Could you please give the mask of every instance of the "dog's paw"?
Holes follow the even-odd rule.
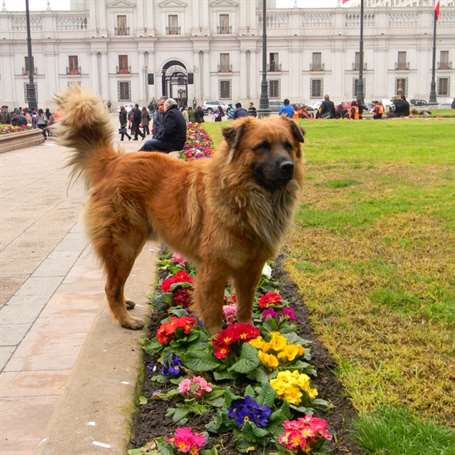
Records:
[[[121,326],[128,329],[133,330],[138,330],[143,329],[144,325],[143,321],[137,318],[131,316],[121,321],[120,322]]]
[[[125,301],[126,309],[129,311],[135,308],[136,304],[136,303],[130,300],[127,300]]]

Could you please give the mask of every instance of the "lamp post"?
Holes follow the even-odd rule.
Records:
[[[264,117],[270,115],[270,110],[268,92],[267,69],[267,32],[266,15],[267,9],[266,0],[263,0],[263,23],[262,46],[262,72],[261,91],[259,109],[258,111],[259,117]]]
[[[357,97],[359,102],[363,107],[364,103],[364,78],[363,80],[364,74],[364,0],[361,0],[360,11],[360,38],[359,61],[359,71],[358,90]]]
[[[27,103],[31,111],[37,108],[37,103],[35,87],[34,82],[34,64],[32,52],[31,33],[30,21],[29,0],[25,0],[26,6],[26,15],[27,37],[28,59],[28,74],[29,80],[26,91],[27,97]]]
[[[430,93],[429,102],[432,104],[437,104],[436,83],[436,42],[437,28],[437,24],[438,16],[436,11],[434,11],[434,18],[433,41],[433,45],[432,68],[432,76]]]

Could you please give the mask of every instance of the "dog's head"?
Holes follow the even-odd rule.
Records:
[[[304,141],[304,131],[293,120],[282,117],[258,120],[254,118],[247,118],[236,121],[232,126],[223,129],[223,135],[228,147],[228,160],[234,166],[238,165],[243,169],[248,169],[257,184],[270,191],[274,191],[284,187],[295,177],[297,168],[301,160],[301,145]]]

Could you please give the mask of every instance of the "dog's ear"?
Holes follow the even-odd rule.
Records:
[[[305,132],[303,128],[298,125],[295,121],[286,117],[282,117],[288,124],[292,134],[297,143],[299,143],[299,148],[297,154],[297,155],[300,159],[301,154],[300,147],[300,143],[304,143],[305,141]]]
[[[222,129],[223,136],[227,143],[229,147],[229,161],[232,161],[235,157],[238,147],[247,128],[248,121],[244,121],[239,124],[235,124],[231,127],[227,127]]]

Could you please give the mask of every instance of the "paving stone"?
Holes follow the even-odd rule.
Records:
[[[52,252],[39,266],[34,272],[32,276],[35,277],[46,277],[59,276],[64,277],[69,271],[72,266],[80,255],[80,250],[70,251],[71,252],[66,251]]]
[[[22,275],[15,275],[11,274],[8,276],[0,278],[0,308],[6,303],[10,300],[10,299],[25,281],[28,277],[28,275],[20,274]]]
[[[38,295],[34,296],[14,295],[0,310],[0,325],[4,325],[21,323],[26,324],[32,324],[48,301],[48,297]]]
[[[8,324],[6,325],[0,324],[0,346],[14,346],[18,344],[23,338],[26,333],[30,327],[30,324]]]
[[[32,276],[20,287],[16,293],[16,295],[21,296],[37,296],[50,298],[57,288],[62,281],[62,277],[59,276],[55,277],[34,277]]]
[[[0,371],[4,368],[8,361],[11,355],[15,348],[14,346],[5,346],[1,347],[0,345]]]

